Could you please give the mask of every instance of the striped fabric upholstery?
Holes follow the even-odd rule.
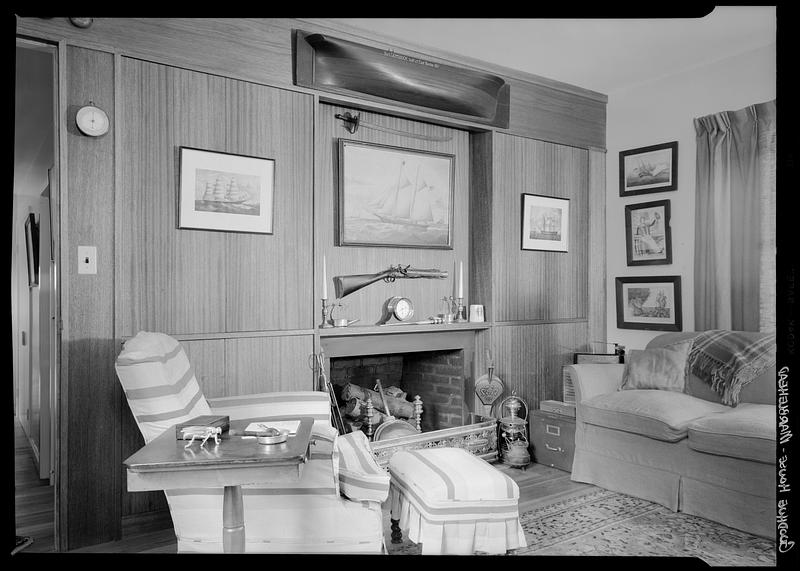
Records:
[[[383,546],[384,530],[381,505],[374,502],[354,502],[340,496],[312,494],[296,495],[271,494],[259,489],[244,488],[242,492],[244,509],[246,553],[340,553],[344,554],[365,553],[380,553]],[[210,490],[207,496],[169,494],[169,503],[175,524],[179,552],[222,553],[223,490]]]
[[[422,543],[422,554],[470,554],[476,552],[500,554],[526,545],[524,533],[519,522],[518,511],[519,489],[513,480],[483,460],[460,448],[431,448],[397,452],[390,458],[389,467],[391,478],[391,518],[400,520],[400,526],[412,541]]]
[[[352,500],[383,502],[388,498],[390,476],[378,464],[370,448],[367,438],[363,432],[357,431],[338,437],[336,444],[339,452],[339,481],[341,492]]]
[[[146,443],[150,441],[175,424],[202,415],[211,414],[211,408],[203,395],[187,357],[179,342],[164,333],[141,332],[126,342],[116,362],[116,370],[132,412]]]

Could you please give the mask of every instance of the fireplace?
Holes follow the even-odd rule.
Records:
[[[463,426],[468,415],[464,401],[465,383],[464,350],[446,350],[382,355],[332,358],[330,362],[330,376],[343,416],[347,419],[347,403],[342,396],[343,387],[351,383],[363,388],[375,390],[376,380],[379,378],[384,389],[396,388],[406,394],[410,403],[418,395],[423,403],[421,422],[422,432]]]
[[[391,454],[402,449],[442,446],[460,446],[488,460],[497,459],[496,420],[474,416],[474,357],[476,332],[486,328],[481,324],[407,326],[387,328],[374,326],[337,328],[321,331],[320,338],[323,351],[328,358],[328,377],[331,381],[341,410],[345,410],[354,393],[369,397],[368,391],[375,389],[379,378],[390,402],[395,394],[404,396],[403,410],[419,395],[423,409],[420,421],[420,431],[404,436],[373,440],[372,447],[380,464],[385,466]],[[367,431],[368,426],[356,422],[351,428]],[[413,417],[409,422],[415,426]]]

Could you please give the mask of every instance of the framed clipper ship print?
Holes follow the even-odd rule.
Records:
[[[275,161],[271,159],[180,147],[179,228],[273,234],[273,206]]]
[[[453,155],[339,139],[339,183],[338,190],[337,237],[339,246],[374,246],[443,249],[452,249],[452,228],[455,160]]]
[[[521,211],[521,250],[543,250],[561,252],[568,252],[569,212],[569,199],[523,193]]]

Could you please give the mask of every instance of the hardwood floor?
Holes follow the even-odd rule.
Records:
[[[39,479],[31,449],[19,423],[15,421],[15,494],[17,535],[33,537],[33,543],[22,550],[27,553],[55,553],[53,522],[54,488],[47,481]],[[569,473],[532,462],[524,471],[497,463],[497,468],[516,481],[520,489],[519,509],[521,513],[538,506],[584,494],[594,489],[591,485],[572,482]],[[95,545],[70,551],[70,553],[176,553],[176,539],[168,518],[157,518],[153,521],[123,526],[123,540]],[[387,541],[391,541],[388,512],[384,514]]]
[[[47,553],[55,553],[54,534],[54,487],[49,485],[49,480],[40,480],[33,452],[21,425],[15,417],[15,501],[16,535],[33,538],[33,543],[24,548],[24,552]]]

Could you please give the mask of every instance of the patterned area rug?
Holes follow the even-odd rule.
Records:
[[[681,513],[676,513],[663,506],[629,496],[605,490],[598,491],[541,507],[522,514],[520,520],[527,539],[527,547],[515,551],[512,555],[697,557],[712,566],[776,566],[775,545],[773,541],[748,534],[705,519]],[[394,545],[387,540],[388,554],[420,554],[420,547],[405,539],[402,544]]]

